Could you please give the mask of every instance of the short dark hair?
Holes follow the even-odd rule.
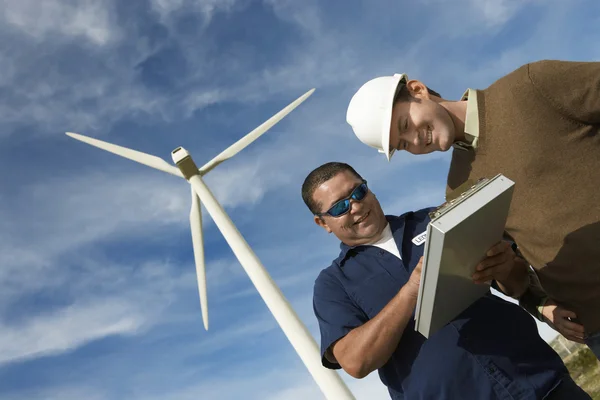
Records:
[[[323,207],[321,203],[315,201],[313,196],[315,191],[318,187],[338,174],[346,171],[349,172],[361,180],[364,179],[349,165],[342,162],[328,162],[318,167],[309,173],[307,177],[306,177],[302,186],[302,198],[312,214],[317,214],[321,212],[320,208]]]
[[[411,99],[411,95],[406,85],[405,84],[401,84],[401,86],[397,89],[399,89],[396,93],[394,97],[393,104],[395,104],[399,102],[409,101]],[[433,90],[428,87],[426,87],[429,94],[436,96],[441,98],[442,96],[437,92]]]

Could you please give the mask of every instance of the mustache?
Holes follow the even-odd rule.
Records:
[[[351,229],[355,226],[357,225],[357,221],[360,221],[365,219],[370,215],[371,211],[370,209],[360,215],[360,217],[356,218],[353,219],[346,224],[345,225],[346,228]]]

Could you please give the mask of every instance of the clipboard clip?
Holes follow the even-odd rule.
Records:
[[[469,179],[455,189],[446,196],[446,201],[428,214],[431,220],[443,214],[447,210],[451,208],[458,203],[470,193],[478,189],[482,185],[486,183],[490,179],[486,178],[480,178],[476,180]]]

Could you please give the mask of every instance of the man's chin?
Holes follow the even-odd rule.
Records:
[[[377,223],[371,222],[367,225],[362,227],[358,230],[357,234],[362,238],[366,240],[371,240],[378,235]]]
[[[362,229],[355,232],[355,236],[353,240],[351,245],[354,246],[359,245],[363,245],[373,243],[379,240],[381,236],[381,234],[376,228],[375,224],[371,224],[366,229]]]

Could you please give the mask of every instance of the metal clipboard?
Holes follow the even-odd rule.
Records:
[[[502,240],[514,188],[514,182],[499,173],[492,179],[485,178],[473,183],[469,182],[454,191],[454,197],[430,213],[431,220],[427,227],[427,237],[424,250],[424,257],[415,315],[415,329],[427,338],[445,325],[489,291],[489,285],[479,285],[472,282],[471,276],[489,248]]]

